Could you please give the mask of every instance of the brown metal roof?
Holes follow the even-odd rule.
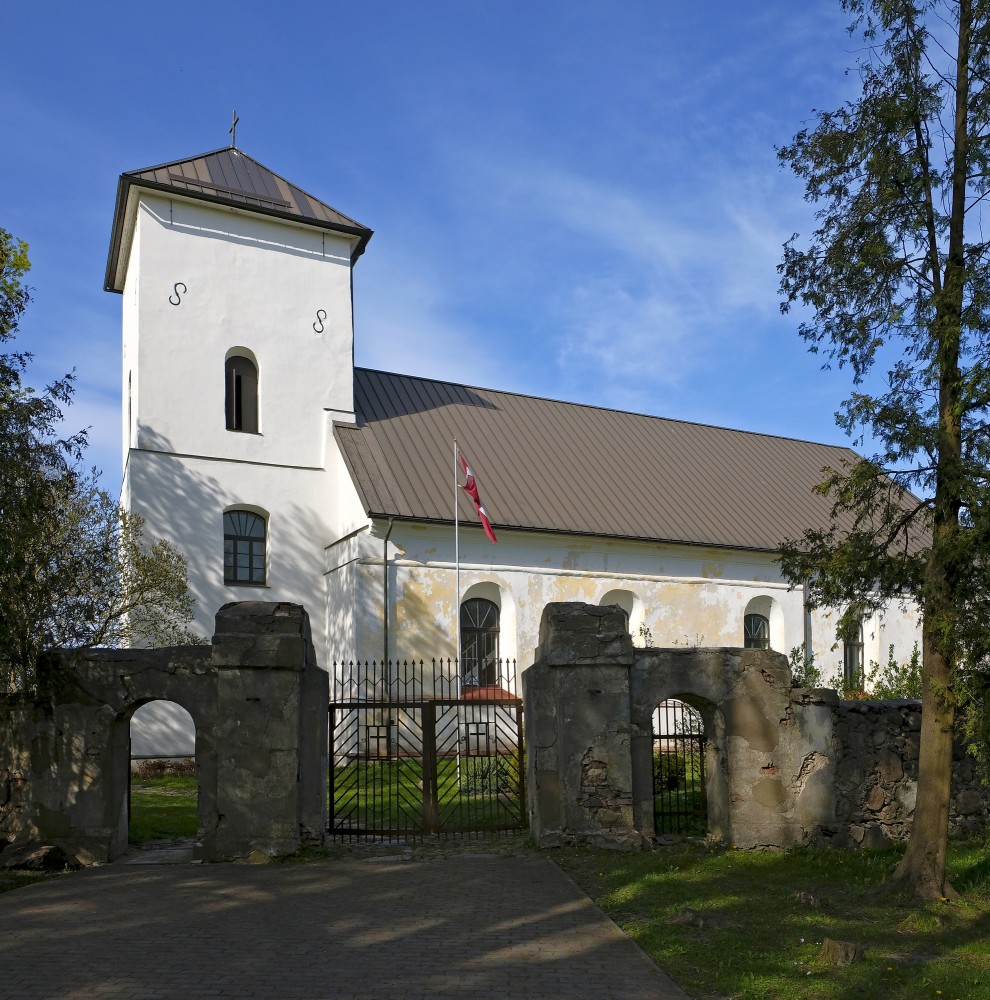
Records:
[[[193,157],[126,172],[120,175],[105,285],[107,291],[122,291],[118,260],[122,242],[129,191],[135,186],[240,208],[357,237],[351,260],[356,260],[363,252],[372,234],[371,230],[300,189],[237,148],[226,147]]]
[[[502,527],[769,551],[777,551],[781,542],[829,525],[830,501],[814,492],[824,468],[859,458],[849,449],[358,368],[355,372],[356,425],[335,424],[335,434],[367,515],[431,522],[453,522],[453,444],[455,437],[477,476],[481,497],[496,528]],[[470,499],[459,490],[459,517],[465,522],[478,523]]]

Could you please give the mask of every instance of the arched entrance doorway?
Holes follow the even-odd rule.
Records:
[[[174,702],[158,700],[144,703],[130,717],[130,758],[127,809],[128,843],[139,847],[155,842],[195,839],[199,832],[199,783],[195,749],[195,724],[189,712]]]
[[[706,771],[706,755],[707,745],[704,722],[700,711],[685,702],[675,699],[667,699],[659,704],[653,714],[653,764],[654,828],[657,835],[674,834],[688,836],[707,836],[708,830]]]

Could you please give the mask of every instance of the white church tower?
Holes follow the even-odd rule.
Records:
[[[150,534],[176,541],[190,562],[189,578],[197,606],[196,628],[209,637],[217,609],[228,601],[278,598],[304,604],[310,612],[317,650],[325,649],[324,547],[332,540],[335,491],[332,421],[353,421],[353,341],[351,269],[371,237],[371,231],[312,197],[234,147],[123,174],[119,182],[105,288],[123,295],[123,505],[145,516]]]

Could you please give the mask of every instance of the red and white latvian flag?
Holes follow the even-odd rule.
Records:
[[[466,477],[466,483],[461,487],[472,499],[485,533],[492,543],[498,543],[487,513],[481,502],[475,477],[463,454],[458,454]]]

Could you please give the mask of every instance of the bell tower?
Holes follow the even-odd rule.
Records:
[[[315,640],[322,629],[322,561],[334,492],[328,483],[333,420],[353,421],[353,333],[351,270],[373,233],[232,146],[120,175],[104,289],[122,294],[124,505],[146,517],[150,534],[171,539],[189,559],[190,586],[198,606],[197,621],[206,636],[213,633],[213,615],[222,604],[235,600],[274,599],[303,602],[312,617]]]

